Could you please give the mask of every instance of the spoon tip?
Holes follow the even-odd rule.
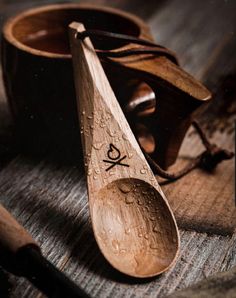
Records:
[[[175,221],[169,208],[158,191],[150,184],[142,180],[134,178],[122,178],[109,183],[96,193],[96,198],[93,202],[91,212],[94,231],[97,242],[103,254],[110,264],[121,272],[133,277],[142,278],[153,277],[162,273],[167,270],[175,263],[179,248],[179,236]]]

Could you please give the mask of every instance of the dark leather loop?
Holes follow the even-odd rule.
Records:
[[[108,57],[119,58],[133,55],[142,54],[151,54],[161,56],[165,56],[174,63],[178,65],[178,61],[175,53],[164,47],[147,40],[128,35],[111,32],[99,30],[85,30],[85,31],[77,33],[77,39],[83,40],[87,37],[96,37],[101,39],[110,41],[117,40],[129,43],[141,45],[146,47],[124,49],[126,50],[104,50],[96,49],[97,54],[101,57]]]

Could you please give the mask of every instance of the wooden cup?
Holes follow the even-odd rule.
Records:
[[[68,38],[68,26],[73,20],[84,24],[86,29],[97,29],[134,36],[144,39],[152,40],[149,30],[145,23],[135,16],[116,9],[89,5],[67,4],[46,6],[26,11],[7,21],[3,29],[2,55],[3,75],[7,94],[14,118],[21,147],[31,152],[41,153],[51,149],[55,152],[61,152],[64,160],[80,158],[82,153],[78,125],[71,57]],[[102,64],[116,97],[121,105],[136,136],[144,148],[162,167],[166,168],[175,162],[181,143],[197,109],[211,97],[209,91],[177,65],[164,56],[147,55],[144,57],[139,55],[120,59],[103,60]],[[104,50],[131,49],[134,45],[119,41],[107,42],[92,37],[93,47]],[[136,111],[143,107],[143,102],[147,107],[141,117]]]
[[[68,26],[71,22],[76,20],[85,24],[86,28],[93,28],[112,31],[144,38],[150,38],[149,30],[141,20],[134,16],[116,9],[88,5],[68,4],[50,5],[28,10],[8,20],[3,27],[2,56],[3,76],[7,95],[17,131],[21,148],[32,153],[44,153],[51,149],[63,152],[63,158],[80,157],[82,152],[77,114],[71,56],[69,48],[68,31]],[[118,70],[113,70],[105,63],[104,68],[114,90],[118,95],[121,89],[125,95],[125,89],[128,88],[127,77],[118,75]],[[93,39],[95,46],[100,48],[111,49],[123,46],[122,42],[114,42],[107,47],[98,40]]]

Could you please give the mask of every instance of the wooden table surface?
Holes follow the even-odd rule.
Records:
[[[220,271],[226,271],[236,265],[236,234],[224,234],[205,229],[200,231],[194,227],[181,225],[181,250],[176,266],[159,277],[145,282],[131,279],[124,276],[115,271],[105,260],[99,251],[92,232],[89,216],[85,181],[83,169],[75,164],[67,165],[53,161],[49,158],[37,159],[22,154],[12,149],[8,141],[8,135],[11,125],[11,120],[1,79],[0,89],[0,200],[32,234],[40,244],[45,256],[83,288],[93,297],[164,297],[204,279],[209,276]],[[207,85],[215,94],[216,104],[212,105],[209,112],[211,115],[200,119],[212,136],[227,147],[232,147],[234,140],[234,136],[236,85],[236,30],[236,0],[208,0],[204,1],[186,0],[151,0],[147,1],[135,0],[116,0],[111,1],[101,0],[93,3],[114,6],[135,13],[148,22],[157,41],[175,51],[179,55],[181,66]],[[57,1],[0,0],[0,27],[7,17],[22,9]],[[12,284],[11,297],[42,297],[43,295],[22,278],[9,277]],[[221,191],[232,188],[232,180],[226,179]],[[228,165],[222,168],[226,176],[232,161]],[[0,286],[4,284],[0,273]],[[222,196],[219,191],[218,197]]]

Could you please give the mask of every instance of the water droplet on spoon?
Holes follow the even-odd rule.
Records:
[[[134,197],[132,193],[128,193],[126,197],[125,198],[125,202],[128,204],[132,204],[134,201]]]
[[[129,183],[127,183],[121,182],[118,187],[119,188],[121,192],[125,193],[129,193],[132,189],[133,188],[131,184]]]
[[[100,150],[105,144],[104,142],[98,142],[93,144],[93,148],[96,150]]]

